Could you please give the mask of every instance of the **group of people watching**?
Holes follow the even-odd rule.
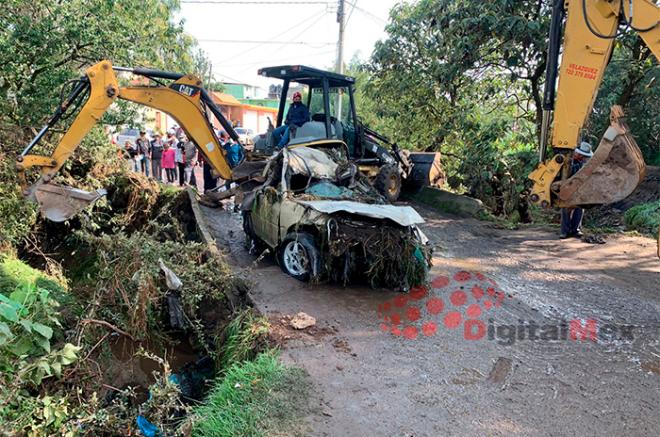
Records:
[[[185,133],[180,132],[178,136],[174,130],[168,131],[165,140],[158,131],[150,140],[143,129],[133,145],[128,139],[124,146],[128,156],[133,162],[133,170],[154,178],[159,181],[163,181],[163,171],[167,183],[174,183],[178,181],[179,186],[196,184],[194,169],[199,163],[198,154],[195,144],[186,137]]]
[[[217,186],[218,178],[214,177],[211,166],[198,151],[194,142],[188,139],[182,129],[175,130],[173,129],[168,131],[165,139],[158,131],[151,140],[147,136],[146,131],[141,130],[139,136],[133,145],[129,139],[124,143],[125,156],[132,161],[134,171],[144,173],[147,177],[151,176],[157,180],[173,184],[177,182],[181,186],[189,185],[196,186],[195,167],[199,166],[203,168],[204,191],[211,190]],[[232,141],[225,131],[218,131],[217,136],[221,145],[227,152],[226,159],[231,167],[238,165],[244,158],[243,150],[239,144]]]

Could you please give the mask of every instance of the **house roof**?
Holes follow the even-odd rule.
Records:
[[[256,110],[263,112],[269,112],[275,114],[278,112],[278,109],[276,108],[269,107],[257,105],[249,104],[242,104],[242,108]]]
[[[215,103],[220,105],[227,106],[242,106],[241,102],[239,101],[233,96],[229,94],[217,92],[212,92],[213,99]]]

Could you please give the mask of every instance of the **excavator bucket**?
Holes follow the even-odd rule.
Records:
[[[641,152],[624,121],[622,107],[614,106],[611,113],[611,125],[607,130],[593,156],[575,175],[563,181],[556,182],[553,186],[553,190],[558,193],[558,207],[568,207],[607,204],[613,203],[624,199],[631,194],[644,178],[645,170],[645,165]]]
[[[43,217],[55,222],[63,222],[75,216],[85,208],[94,203],[103,196],[107,194],[106,190],[102,189],[90,192],[65,186],[47,183],[38,183],[32,187],[30,197],[34,199],[38,203],[40,211]]]

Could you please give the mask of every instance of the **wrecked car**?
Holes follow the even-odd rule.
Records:
[[[366,281],[371,286],[405,290],[424,282],[430,264],[431,252],[427,239],[416,225],[425,221],[412,207],[390,205],[348,159],[344,143],[324,140],[311,145],[284,148],[269,161],[262,175],[263,184],[245,196],[241,206],[247,245],[252,253],[260,253],[267,248],[273,250],[283,271],[299,280],[316,282],[326,279],[345,283]]]

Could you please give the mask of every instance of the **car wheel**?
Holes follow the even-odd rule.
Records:
[[[322,266],[321,257],[314,238],[309,233],[289,233],[278,248],[278,261],[282,270],[289,275],[301,281],[318,280],[322,272]]]
[[[374,181],[374,187],[391,202],[395,202],[399,197],[401,190],[401,176],[399,172],[398,166],[389,164],[381,167]]]
[[[265,248],[265,244],[256,234],[254,230],[253,224],[250,211],[243,211],[242,215],[243,217],[243,228],[245,235],[245,245],[248,251],[252,255],[260,255]]]

